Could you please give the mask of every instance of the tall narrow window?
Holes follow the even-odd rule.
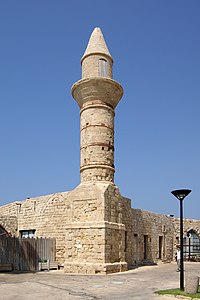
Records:
[[[107,77],[107,61],[104,59],[99,59],[99,76],[102,77]]]

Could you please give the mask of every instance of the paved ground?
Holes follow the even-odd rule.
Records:
[[[88,300],[101,299],[110,300],[114,299],[119,300],[133,299],[138,300],[145,300],[164,299],[173,300],[176,298],[155,295],[154,291],[161,289],[175,288],[179,286],[179,273],[176,272],[176,263],[166,264],[161,263],[156,266],[147,266],[134,269],[126,272],[108,275],[74,275],[64,274],[63,271],[56,271],[32,273],[22,273],[18,274],[6,273],[0,273],[0,300],[37,300],[41,299],[56,300],[76,300],[74,299]],[[191,272],[197,275],[200,275],[200,263],[186,263],[185,268],[186,272]]]

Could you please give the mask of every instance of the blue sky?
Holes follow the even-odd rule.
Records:
[[[200,116],[200,1],[172,0],[126,0],[122,1],[110,0],[97,1],[93,0],[34,0],[0,1],[0,134],[1,138],[0,157],[0,205],[37,196],[75,189],[79,182],[79,109],[71,94],[71,85],[81,78],[81,70],[80,59],[86,47],[90,35],[94,27],[101,27],[109,49],[114,59],[114,79],[121,83],[124,89],[124,95],[116,110],[115,127],[115,182],[123,195],[132,199],[132,207],[144,209],[158,213],[179,215],[179,203],[169,192],[174,189],[185,188],[192,189],[192,193],[184,200],[184,217],[200,219]]]

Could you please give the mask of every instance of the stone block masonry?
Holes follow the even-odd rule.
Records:
[[[4,216],[0,214],[0,227],[1,225],[4,230],[5,228],[6,234],[7,232],[10,236],[14,236],[17,235],[18,231],[18,221],[17,216],[13,215],[10,216],[9,213],[5,215]],[[0,238],[4,236],[3,232],[2,231],[2,235],[0,231]]]
[[[0,207],[0,223],[12,236],[19,236],[21,231],[35,229],[35,237],[56,237],[56,259],[58,263],[65,263],[65,272],[96,274],[99,273],[104,274],[126,270],[128,266],[150,263],[159,261],[168,262],[173,261],[176,245],[179,238],[179,219],[157,214],[150,212],[131,208],[130,200],[121,196],[117,187],[113,185],[98,183],[93,183],[89,184],[81,184],[74,191],[54,194],[13,203]],[[200,220],[184,219],[184,234],[193,229],[199,236],[200,232]]]
[[[25,231],[36,237],[56,237],[56,259],[58,264],[64,264],[64,270],[71,273],[102,274],[125,271],[128,267],[142,263],[154,263],[158,261],[169,262],[173,260],[175,246],[179,238],[179,219],[131,208],[131,200],[122,196],[114,181],[115,166],[114,161],[114,125],[115,109],[123,94],[123,89],[119,83],[112,79],[112,73],[113,59],[107,47],[100,28],[95,28],[91,36],[85,52],[81,60],[82,68],[82,79],[77,81],[72,88],[72,94],[80,108],[80,174],[81,182],[79,186],[70,192],[57,193],[13,203],[0,207],[0,223],[2,232],[8,232],[12,235],[19,236]],[[184,220],[184,234],[193,230],[196,235],[200,236],[200,221]]]
[[[73,192],[73,204],[75,209],[71,209],[74,213],[71,223],[67,224],[66,229],[66,249],[65,272],[82,273],[91,273],[95,274],[100,273],[105,274],[127,269],[127,264],[125,261],[124,247],[125,237],[125,228],[121,221],[120,211],[118,209],[118,203],[121,197],[117,188],[113,185],[101,182],[81,183]]]
[[[118,271],[122,271],[127,269],[127,264],[125,261],[125,227],[121,222],[119,206],[119,201],[121,197],[117,188],[114,184],[114,174],[115,170],[114,161],[114,110],[123,95],[123,90],[119,83],[112,79],[112,68],[113,60],[106,45],[100,28],[95,28],[91,36],[86,50],[81,61],[82,65],[82,79],[75,83],[72,88],[72,94],[80,108],[80,126],[81,146],[80,150],[81,162],[80,166],[81,184],[73,193],[74,216],[72,222],[67,225],[67,236],[66,245],[70,248],[66,251],[65,272],[82,272],[103,273],[105,274]]]

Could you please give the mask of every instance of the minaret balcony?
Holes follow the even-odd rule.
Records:
[[[80,108],[87,102],[95,101],[99,101],[102,102],[115,109],[123,94],[123,89],[121,85],[119,83],[112,79],[108,78],[96,77],[92,77],[94,78],[89,78],[80,80],[75,83],[72,87],[72,94],[74,98],[77,102]]]

